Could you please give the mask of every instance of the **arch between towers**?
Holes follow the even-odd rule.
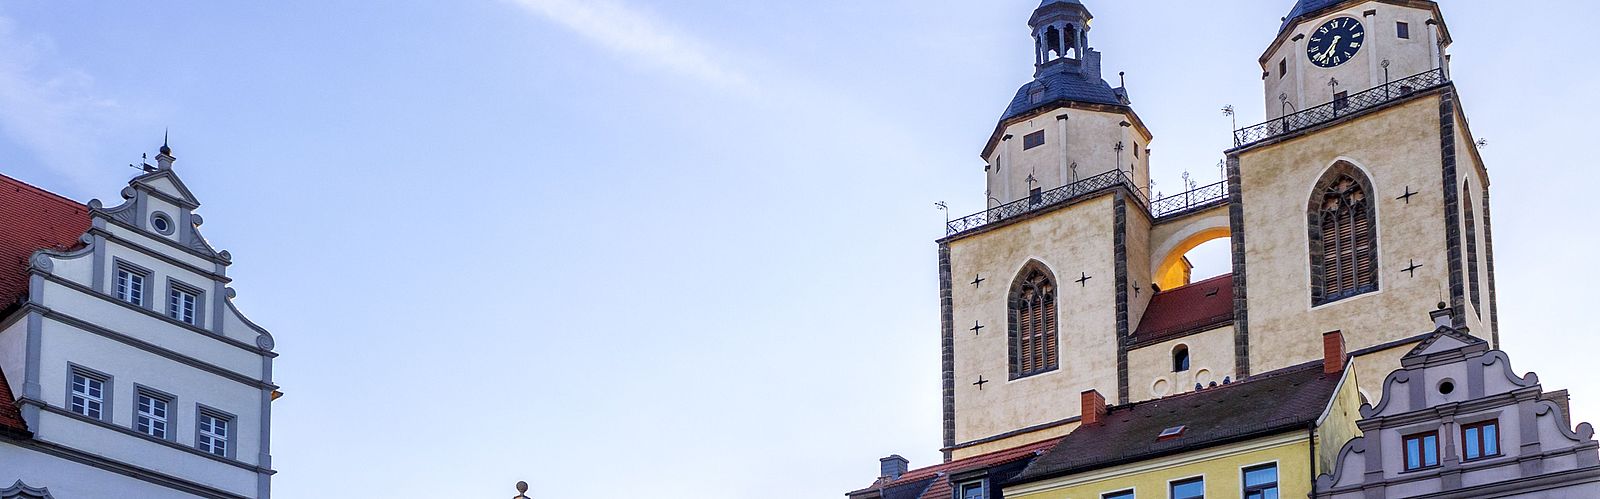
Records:
[[[1189,265],[1184,256],[1190,251],[1207,242],[1232,237],[1227,206],[1223,205],[1218,207],[1154,226],[1151,235],[1152,246],[1151,260],[1152,278],[1155,284],[1164,290],[1180,287],[1190,282]]]

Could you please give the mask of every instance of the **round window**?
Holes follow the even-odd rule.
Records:
[[[1454,384],[1452,380],[1446,379],[1439,384],[1438,389],[1441,394],[1448,395],[1452,393],[1454,389]]]
[[[163,234],[171,234],[173,231],[173,226],[172,222],[168,216],[162,213],[155,213],[151,219],[151,227],[156,231]]]

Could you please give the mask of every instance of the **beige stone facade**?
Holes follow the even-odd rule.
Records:
[[[1268,120],[1284,119],[1241,131],[1227,155],[1230,181],[1179,205],[1149,198],[1150,145],[1153,136],[1131,109],[1125,90],[1102,83],[1120,104],[1075,101],[1069,96],[1030,107],[1026,85],[985,147],[987,211],[954,221],[940,243],[946,456],[957,459],[1038,442],[1068,433],[1079,423],[1081,392],[1096,390],[1114,405],[1150,400],[1323,359],[1323,333],[1341,330],[1349,351],[1361,353],[1340,409],[1374,398],[1386,374],[1420,334],[1435,327],[1428,314],[1446,301],[1455,324],[1496,343],[1489,181],[1446,66],[1449,38],[1436,3],[1416,0],[1351,0],[1297,15],[1261,56]],[[1318,185],[1333,168],[1362,178],[1373,227],[1372,281],[1351,296],[1320,303],[1313,262]],[[1014,283],[1031,268],[1046,269],[1054,288],[1059,366],[1022,377],[1014,367]],[[1232,271],[1224,320],[1196,316],[1192,305],[1153,296],[1185,290],[1191,266],[1182,256],[1199,244],[1216,239],[1231,240]],[[1369,37],[1355,58],[1326,69],[1307,63],[1305,39],[1329,18],[1359,19]],[[1329,111],[1337,90],[1356,95],[1371,89],[1387,90]],[[1056,81],[1064,70],[1042,61],[1034,86]],[[1438,77],[1396,88],[1390,79],[1436,70]],[[1098,51],[1083,63],[1098,73]],[[1174,365],[1177,351],[1186,352],[1185,369]],[[1141,331],[1144,322],[1164,325],[1157,331]]]

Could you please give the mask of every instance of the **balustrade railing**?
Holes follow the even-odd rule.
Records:
[[[1150,203],[1150,209],[1153,219],[1182,213],[1193,209],[1210,206],[1217,203],[1223,203],[1227,201],[1229,193],[1228,185],[1225,180],[1216,183],[1196,188],[1186,192],[1160,198]]]
[[[1332,102],[1311,108],[1259,124],[1237,130],[1234,134],[1234,148],[1251,145],[1280,136],[1319,125],[1409,96],[1421,91],[1432,89],[1449,83],[1441,69],[1434,69],[1387,83],[1355,94],[1337,98]]]
[[[947,223],[947,236],[972,230],[1020,216],[1120,185],[1127,187],[1133,194],[1138,204],[1143,207],[1148,204],[1142,193],[1125,171],[1115,170],[1085,178],[1061,187],[1031,195],[1025,198],[996,206],[982,212],[952,220]]]

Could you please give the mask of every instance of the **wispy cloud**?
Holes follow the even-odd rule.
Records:
[[[119,107],[115,101],[95,95],[93,78],[83,71],[62,67],[51,62],[55,57],[55,50],[49,39],[23,35],[10,18],[0,18],[0,63],[0,130],[15,143],[29,150],[47,166],[80,180],[96,167],[96,147],[99,130],[104,130],[106,117],[112,115]]]
[[[734,90],[749,91],[751,87],[749,80],[742,72],[730,66],[711,45],[658,20],[647,13],[614,0],[511,0],[517,5],[529,12],[549,19],[570,29],[593,42],[621,55],[629,55],[630,59],[655,64],[683,75]]]

